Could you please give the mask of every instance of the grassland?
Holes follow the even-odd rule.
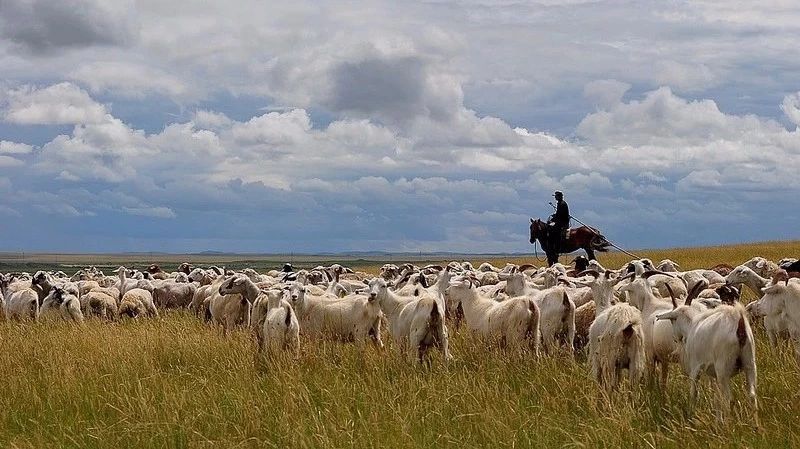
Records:
[[[687,407],[687,380],[675,370],[666,393],[650,387],[625,388],[608,402],[589,379],[585,358],[546,357],[539,363],[514,361],[460,332],[452,336],[451,348],[456,360],[446,366],[437,359],[429,369],[411,366],[389,347],[385,350],[334,343],[303,342],[301,358],[281,364],[254,363],[254,343],[244,330],[227,337],[183,313],[170,313],[160,320],[111,324],[91,323],[81,327],[60,323],[0,323],[0,447],[68,447],[91,448],[142,447],[460,447],[799,447],[800,372],[789,347],[771,348],[757,325],[761,430],[753,431],[740,378],[736,380],[734,414],[725,424],[715,422],[714,390],[709,382],[704,383],[698,408],[692,414]],[[670,257],[688,268],[726,262],[734,265],[756,254],[775,259],[800,253],[800,242],[781,242],[742,246],[642,252],[655,259]],[[604,255],[602,263],[621,265],[624,255]]]

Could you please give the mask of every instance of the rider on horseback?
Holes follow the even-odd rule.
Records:
[[[553,195],[557,201],[555,213],[549,217],[547,224],[548,224],[554,247],[553,249],[557,252],[560,250],[561,242],[566,238],[566,234],[570,224],[570,216],[568,204],[564,200],[562,191],[555,191]]]

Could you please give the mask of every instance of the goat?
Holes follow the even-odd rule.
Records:
[[[687,304],[675,307],[671,310],[657,315],[657,320],[671,323],[674,337],[682,349],[681,364],[691,383],[690,397],[693,406],[696,402],[698,378],[704,373],[715,377],[720,396],[720,406],[716,417],[721,420],[724,413],[729,412],[731,399],[730,379],[740,371],[745,373],[747,385],[747,393],[752,403],[755,424],[758,428],[758,403],[756,391],[757,374],[754,338],[746,312],[739,303],[733,306],[722,305],[714,309],[704,311],[691,306],[691,300],[687,300]]]
[[[400,349],[401,353],[407,353],[411,361],[423,362],[429,348],[438,348],[443,354],[445,361],[450,361],[452,357],[449,351],[447,328],[445,322],[444,312],[438,300],[425,290],[420,296],[401,296],[389,290],[387,283],[381,278],[375,278],[369,282],[369,297],[377,302],[389,322],[389,329],[393,339]]]
[[[539,354],[540,326],[540,312],[536,302],[526,296],[514,297],[501,302],[480,295],[475,288],[476,281],[473,277],[459,276],[450,280],[448,292],[451,298],[462,306],[467,327],[472,331],[483,338],[497,340],[502,345],[517,351],[527,349],[531,350],[537,359]]]
[[[299,354],[300,344],[299,339],[300,325],[297,317],[290,303],[280,295],[272,295],[268,297],[268,310],[262,325],[261,326],[261,337],[257,339],[258,343],[259,353],[265,353],[270,356],[274,355],[282,351],[289,351],[293,352],[296,358]]]
[[[250,326],[251,303],[261,294],[259,289],[246,275],[240,274],[231,277],[223,282],[211,296],[209,300],[209,312],[212,323],[222,325],[224,335],[237,325]]]
[[[381,309],[372,296],[359,295],[353,294],[340,299],[331,299],[331,297],[308,294],[306,286],[298,282],[294,282],[286,287],[292,304],[300,321],[302,332],[307,335],[316,336],[328,336],[347,341],[361,342],[370,337],[375,346],[382,348],[383,344],[380,333]]]
[[[758,300],[747,304],[747,310],[755,317],[763,316],[766,330],[771,344],[776,346],[778,337],[786,331],[795,343],[796,358],[800,364],[800,284],[795,282],[784,284],[777,284],[766,287],[763,291],[763,296]]]
[[[751,268],[745,265],[740,265],[733,269],[725,278],[725,283],[734,286],[743,284],[753,291],[756,295],[760,296],[763,288],[767,286],[770,281],[768,278],[763,277]]]

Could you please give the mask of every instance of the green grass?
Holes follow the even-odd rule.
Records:
[[[454,361],[446,366],[437,357],[430,369],[411,365],[390,347],[383,351],[354,345],[303,341],[301,358],[276,364],[254,363],[254,343],[244,330],[226,336],[185,313],[170,313],[160,320],[106,324],[93,321],[82,327],[61,323],[0,323],[0,447],[64,447],[97,448],[136,447],[451,447],[731,447],[799,447],[800,375],[790,347],[771,348],[756,325],[761,430],[753,431],[741,378],[735,379],[733,415],[723,425],[714,419],[716,395],[711,382],[702,383],[699,407],[691,414],[687,407],[688,382],[675,366],[666,393],[647,386],[632,389],[627,386],[607,400],[589,378],[585,357],[545,356],[539,363],[518,360],[490,348],[459,331],[450,337]],[[797,253],[800,244],[782,244],[647,253],[657,259],[664,253],[688,267],[726,262],[736,264],[758,253],[774,259]]]

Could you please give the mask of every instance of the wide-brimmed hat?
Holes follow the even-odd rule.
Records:
[[[559,191],[555,191],[553,195],[554,197],[561,196],[563,197],[563,192]]]

